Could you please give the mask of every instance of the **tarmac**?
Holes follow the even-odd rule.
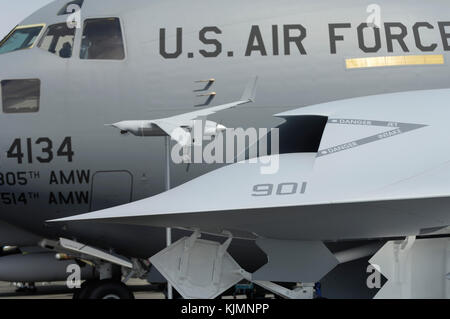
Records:
[[[0,299],[72,299],[73,290],[68,289],[65,282],[36,283],[36,292],[16,292],[17,287],[13,283],[5,282],[0,282]],[[149,285],[147,281],[136,279],[130,279],[127,284],[133,292],[136,299],[165,299],[165,295],[160,291],[157,291],[158,287],[156,286]],[[235,296],[222,296],[222,299],[246,299],[246,295],[237,295]],[[265,297],[272,299],[274,296],[270,294]]]
[[[73,290],[69,289],[64,282],[40,283],[36,283],[36,292],[16,292],[17,287],[10,283],[4,282],[0,282],[0,299],[72,299]],[[136,299],[165,299],[163,292],[156,291],[156,287],[150,285],[145,281],[133,279],[128,282],[128,284],[133,291]]]

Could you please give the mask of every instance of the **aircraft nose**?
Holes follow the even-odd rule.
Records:
[[[142,125],[141,121],[121,121],[123,122],[119,122],[111,124],[107,124],[106,126],[110,126],[119,129],[123,134],[125,133],[129,133],[129,132],[136,135],[138,134],[139,130],[142,126]]]

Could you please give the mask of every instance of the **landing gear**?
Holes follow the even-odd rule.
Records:
[[[87,281],[82,284],[81,288],[74,293],[73,299],[134,299],[134,295],[128,287],[120,281],[112,279],[101,280]]]
[[[121,282],[116,281],[112,280],[103,280],[98,282],[96,286],[92,290],[89,299],[135,299],[133,294],[126,285]]]
[[[88,280],[84,282],[83,282],[80,288],[76,289],[74,293],[72,298],[75,300],[80,299],[89,299],[92,289],[97,284],[98,280]]]
[[[214,299],[244,279],[277,295],[289,299],[314,299],[315,285],[314,280],[320,278],[339,262],[322,242],[287,242],[269,239],[256,239],[257,245],[261,247],[268,256],[269,263],[264,266],[254,273],[249,273],[240,266],[227,251],[232,239],[232,234],[228,232],[229,238],[222,244],[218,242],[200,239],[201,233],[197,230],[189,237],[184,237],[150,258],[150,262],[167,280],[171,282],[176,290],[186,299]],[[287,282],[298,277],[311,278],[311,283],[305,282],[295,286],[293,290],[270,281],[257,280],[258,276],[264,278],[276,278],[283,282]],[[303,251],[308,253],[309,258],[305,261],[297,255],[295,259],[290,258],[289,251]],[[283,272],[282,264],[289,264],[289,272]],[[318,268],[315,263],[323,262],[324,267]],[[255,294],[249,293],[249,297],[256,297]],[[283,249],[284,245],[288,245],[289,249]]]

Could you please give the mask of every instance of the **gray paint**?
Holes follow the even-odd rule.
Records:
[[[440,66],[418,66],[352,70],[346,71],[343,62],[347,58],[404,54],[395,44],[393,54],[387,51],[384,32],[380,32],[383,46],[377,54],[366,54],[358,48],[356,26],[366,20],[366,8],[371,1],[345,0],[336,8],[334,3],[286,0],[238,1],[201,0],[197,1],[85,0],[81,18],[120,16],[126,45],[126,59],[122,61],[88,61],[79,59],[81,33],[77,31],[73,57],[65,60],[38,48],[0,55],[0,80],[15,78],[40,78],[42,87],[40,112],[31,114],[0,114],[0,166],[2,172],[23,170],[40,172],[42,179],[25,187],[1,186],[2,192],[40,192],[40,198],[24,208],[0,205],[1,219],[44,237],[67,237],[124,251],[128,255],[151,255],[165,243],[155,228],[89,224],[76,224],[65,227],[44,225],[44,220],[88,212],[90,204],[48,205],[49,192],[88,191],[92,185],[48,185],[50,171],[88,169],[93,173],[103,171],[129,170],[133,177],[133,201],[163,192],[163,138],[138,138],[121,135],[102,125],[128,119],[166,117],[194,110],[194,105],[201,103],[194,92],[199,87],[194,81],[215,77],[214,89],[218,94],[211,104],[215,105],[236,100],[250,75],[260,75],[257,102],[245,108],[226,111],[212,118],[229,127],[272,127],[282,123],[273,114],[312,104],[380,93],[450,87],[448,64]],[[382,7],[384,21],[400,21],[409,26],[417,21],[429,21],[436,28],[424,33],[422,43],[438,43],[435,53],[448,57],[438,31],[437,22],[450,20],[448,2],[437,2],[409,1],[406,8],[398,2],[378,1]],[[51,165],[38,163],[18,165],[4,156],[15,138],[49,137],[58,145],[66,135],[72,137],[76,153],[73,164],[57,158]],[[280,43],[278,55],[272,55],[271,46],[267,43],[267,57],[254,52],[250,58],[244,55],[252,25],[259,25],[265,41],[271,40],[272,25],[279,25],[279,39],[283,39],[282,25],[303,24],[308,34],[302,42],[307,54],[300,54],[291,43],[291,55],[283,56],[284,43]],[[224,51],[218,58],[203,58],[198,49],[215,49],[200,43],[198,32],[205,26],[219,26]],[[173,48],[177,27],[183,27],[183,53],[178,59],[164,59],[159,52],[159,29],[166,28],[168,50]],[[55,15],[67,1],[61,0],[50,4],[25,20],[22,24],[65,22],[65,17]],[[172,167],[174,185],[178,185],[221,166],[192,165],[188,172],[184,165]],[[336,41],[336,54],[330,54],[329,23],[352,23],[352,29],[338,29],[337,33],[345,36],[345,41]],[[410,34],[405,40],[412,54],[421,54]],[[225,54],[226,50],[235,51],[232,59]],[[191,51],[196,54],[191,60],[187,54]],[[142,242],[150,243],[144,249]]]
[[[60,261],[55,258],[55,253],[48,253],[16,254],[15,255],[5,256],[1,258],[0,267],[0,280],[10,282],[41,282],[66,281],[69,274],[67,271],[67,267],[74,264],[74,260],[68,260]],[[81,280],[86,280],[95,278],[95,271],[91,266],[84,264],[80,269]]]
[[[293,241],[266,239],[261,238],[256,240],[257,245],[268,255],[268,263],[261,268],[256,272],[252,274],[252,279],[257,280],[263,280],[286,282],[291,282],[314,283],[319,281],[323,276],[329,272],[339,263],[330,251],[325,246],[322,242],[306,241]]]

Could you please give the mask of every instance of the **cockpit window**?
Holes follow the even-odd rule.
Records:
[[[55,54],[62,58],[70,58],[72,55],[72,51],[74,42],[75,32],[75,28],[68,28],[67,23],[62,23],[54,25],[48,27],[39,43],[38,47],[53,54]]]
[[[72,7],[74,6],[78,6],[78,9],[82,9],[81,8],[84,2],[84,0],[73,0],[75,1],[71,1],[64,5],[60,10],[57,15],[65,15],[73,12],[73,10],[77,7]]]
[[[120,22],[119,18],[106,18],[104,19],[89,19],[85,20],[84,24],[82,41],[80,55],[80,59],[116,60],[123,60],[125,57],[125,53]]]
[[[20,26],[15,28],[0,44],[0,54],[11,52],[19,50],[31,48],[34,44],[36,40],[44,26],[45,25],[38,25],[34,26]]]
[[[23,113],[38,112],[40,103],[40,89],[41,83],[39,79],[23,79],[19,80],[5,80],[1,81],[1,91],[3,111],[5,113]]]

